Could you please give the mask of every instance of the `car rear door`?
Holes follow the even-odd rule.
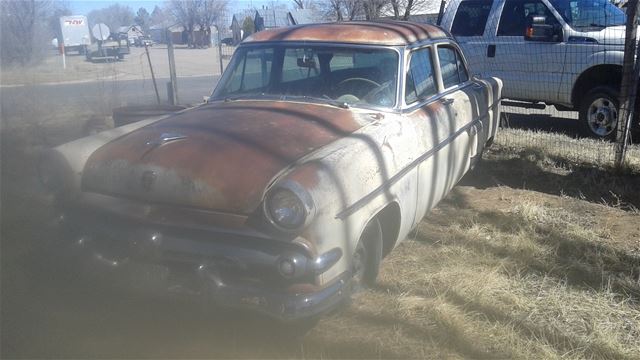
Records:
[[[439,44],[411,51],[405,83],[405,103],[408,108],[406,112],[408,119],[414,126],[421,142],[415,146],[418,162],[418,195],[414,223],[420,221],[424,214],[439,202],[459,180],[469,167],[469,158],[475,155],[477,146],[473,121],[479,111],[472,86],[466,68],[458,70],[463,62],[459,49],[450,43]],[[443,61],[437,61],[441,52]]]

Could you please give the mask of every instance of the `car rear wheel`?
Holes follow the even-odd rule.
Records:
[[[610,140],[615,139],[618,121],[619,111],[619,91],[611,86],[602,86],[593,89],[585,96],[581,103],[579,114],[583,134],[590,137]]]
[[[383,245],[382,230],[378,219],[376,217],[367,224],[355,249],[352,259],[352,278],[354,291],[358,291],[363,289],[372,287],[375,283],[379,270],[380,264],[382,260],[382,251]]]

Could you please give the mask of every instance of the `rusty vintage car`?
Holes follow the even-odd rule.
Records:
[[[218,304],[258,310],[279,319],[306,319],[335,307],[354,290],[374,283],[383,257],[391,251],[481,158],[483,150],[496,134],[502,83],[498,78],[480,79],[471,76],[462,52],[450,35],[438,27],[404,22],[354,22],[297,26],[259,32],[243,40],[207,103],[162,118],[148,119],[64,144],[49,152],[40,169],[43,183],[56,195],[61,221],[70,250],[83,264],[164,289],[203,296]]]

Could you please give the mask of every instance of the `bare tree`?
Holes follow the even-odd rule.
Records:
[[[411,14],[421,13],[427,11],[432,11],[438,7],[438,1],[434,0],[390,0],[390,6],[393,13],[394,19],[404,20],[408,20]]]
[[[343,7],[346,13],[346,18],[351,21],[355,19],[363,12],[363,4],[365,0],[342,0],[343,4]]]
[[[320,10],[324,18],[328,20],[339,21],[344,21],[343,12],[343,0],[328,0],[322,2],[319,4]]]
[[[171,0],[168,4],[169,11],[173,16],[178,24],[182,25],[183,29],[188,35],[188,43],[189,47],[194,47],[194,33],[198,20],[198,7],[202,0],[192,1]]]
[[[227,10],[228,4],[227,0],[171,0],[168,4],[168,8],[178,24],[182,25],[188,34],[188,41],[189,47],[201,46],[210,44],[211,26],[221,23],[223,16]],[[200,39],[196,39],[195,32],[198,29],[201,33]]]
[[[116,33],[121,26],[128,26],[134,24],[135,15],[132,9],[128,6],[121,5],[117,3],[104,8],[93,10],[87,15],[90,24],[94,25],[98,23],[103,23],[107,25],[112,33]]]
[[[295,10],[296,9],[307,9],[315,7],[314,1],[312,0],[293,0]]]
[[[47,21],[41,21],[50,15],[54,6],[52,1],[34,0],[24,0],[20,1],[0,1],[0,57],[3,63],[19,63],[23,65],[35,61],[39,60],[43,57],[45,49],[49,46],[48,43],[54,35],[49,31]]]
[[[228,0],[204,0],[198,14],[198,24],[203,34],[202,41],[202,45],[207,46],[211,46],[211,27],[216,26],[219,32],[223,26],[224,15],[226,15],[228,4]]]
[[[367,21],[368,20],[373,20],[378,19],[381,15],[383,8],[387,5],[386,1],[382,0],[360,0],[361,4],[362,10]]]

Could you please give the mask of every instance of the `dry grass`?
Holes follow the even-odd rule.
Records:
[[[133,299],[102,293],[88,301],[83,289],[68,289],[48,286],[49,272],[44,282],[35,280],[25,264],[32,246],[46,236],[40,223],[45,211],[28,163],[35,152],[29,149],[54,140],[30,139],[28,130],[2,139],[2,256],[3,260],[2,357],[142,357],[185,358],[189,357],[280,358],[582,358],[640,359],[640,215],[637,211],[639,173],[631,166],[626,174],[612,174],[604,164],[575,159],[542,144],[554,144],[556,135],[520,134],[540,138],[539,142],[504,145],[502,136],[518,137],[516,132],[505,131],[478,171],[468,176],[383,263],[378,287],[358,295],[349,306],[325,317],[299,342],[275,329],[273,324],[250,315],[233,313],[203,314],[201,307],[156,299]],[[604,144],[594,143],[593,153]],[[639,160],[632,154],[631,164]]]
[[[593,219],[565,210],[576,205],[574,199],[559,199],[506,188],[497,188],[481,191],[464,187],[459,189],[422,222],[413,239],[400,246],[384,264],[380,287],[364,297],[341,318],[332,319],[332,330],[317,331],[328,338],[348,321],[388,324],[361,336],[376,347],[389,350],[398,357],[420,357],[460,356],[471,358],[637,358],[640,354],[640,243],[631,244],[623,249],[614,247],[616,232],[605,226],[594,226]],[[618,211],[598,205],[588,205],[615,216]],[[639,221],[640,217],[623,213],[627,221]],[[632,225],[640,236],[639,225]]]
[[[571,163],[586,164],[606,169],[610,169],[614,166],[615,154],[615,143],[587,138],[573,138],[560,134],[536,131],[518,129],[502,128],[497,137],[496,143],[513,151],[530,150],[536,150],[541,152],[551,158],[558,158]],[[635,171],[640,171],[640,145],[635,144],[629,146],[626,158],[626,166]]]

